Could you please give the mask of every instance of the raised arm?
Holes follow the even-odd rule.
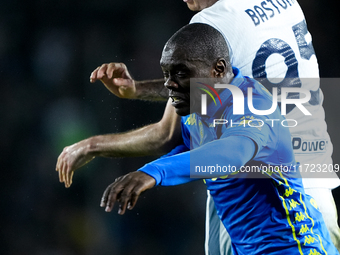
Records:
[[[123,133],[100,135],[91,137],[69,146],[65,147],[59,157],[56,165],[56,169],[59,173],[59,181],[65,183],[65,187],[69,187],[72,183],[73,174],[75,170],[86,164],[96,157],[128,157],[137,156],[158,155],[162,155],[168,152],[182,141],[181,131],[180,118],[175,112],[169,101],[166,107],[163,117],[159,122],[131,131]]]
[[[131,99],[137,99],[157,101],[164,101],[168,99],[168,90],[163,86],[164,82],[164,79],[149,80],[141,81],[135,81],[131,76],[125,64],[121,63],[106,63],[98,67],[91,73],[90,78],[90,82],[93,83],[98,80],[99,80],[105,85],[108,90],[118,97],[122,98]]]

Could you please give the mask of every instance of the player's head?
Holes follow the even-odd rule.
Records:
[[[200,108],[200,92],[198,95],[198,89],[192,89],[192,93],[190,93],[190,78],[214,78],[229,84],[233,76],[232,68],[230,64],[228,48],[225,40],[221,33],[209,25],[198,23],[194,23],[186,26],[177,31],[167,42],[163,50],[160,63],[162,68],[165,80],[165,85],[169,90],[169,96],[173,101],[173,105],[176,109],[177,114],[184,116],[192,112],[198,112]]]
[[[219,0],[182,0],[186,3],[187,3],[188,8],[193,11],[200,11],[206,8],[211,6],[216,2]]]

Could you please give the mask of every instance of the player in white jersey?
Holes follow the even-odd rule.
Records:
[[[229,47],[232,65],[238,67],[245,75],[259,79],[271,91],[272,87],[301,87],[311,92],[311,98],[308,103],[304,105],[312,115],[306,115],[298,108],[287,108],[286,119],[296,120],[299,124],[290,129],[296,159],[301,165],[301,170],[304,176],[303,182],[307,193],[316,198],[326,220],[334,242],[340,250],[340,233],[337,223],[337,216],[334,201],[330,190],[340,185],[335,172],[327,171],[321,175],[313,175],[309,170],[315,166],[326,166],[332,168],[332,146],[324,119],[324,111],[322,107],[323,95],[319,85],[319,74],[317,61],[311,41],[311,36],[307,29],[305,18],[300,7],[296,1],[292,0],[263,1],[237,0],[220,0],[210,7],[201,11],[193,17],[190,23],[196,22],[209,24],[217,29],[224,35]],[[206,251],[212,248],[216,238],[225,240],[223,226],[219,224],[222,229],[217,232],[215,228],[208,232],[209,226],[217,216],[215,210],[212,199],[208,198],[207,215],[211,215],[209,221],[207,217]],[[220,253],[224,255],[225,247],[220,246]],[[211,237],[212,244],[208,244]],[[210,254],[218,254],[217,251]]]
[[[332,144],[327,133],[322,104],[323,98],[318,79],[319,75],[317,62],[311,42],[311,37],[307,29],[303,14],[297,2],[290,0],[268,0],[264,1],[242,0],[187,0],[187,4],[191,10],[202,10],[192,18],[191,23],[196,22],[205,23],[214,27],[223,34],[229,46],[232,65],[238,67],[244,75],[260,79],[263,84],[271,91],[271,87],[301,87],[310,91],[312,95],[311,99],[305,106],[312,115],[307,117],[297,108],[287,108],[287,119],[294,119],[300,124],[291,129],[293,145],[297,161],[303,166],[314,163],[331,165]],[[148,155],[164,153],[174,146],[180,138],[178,134],[178,126],[179,120],[168,102],[163,119],[158,123],[153,124],[126,134],[116,134],[92,137],[71,146],[66,147],[58,159],[57,168],[60,180],[67,186],[71,185],[74,170],[85,164],[97,156],[133,156]],[[139,83],[134,81],[123,64],[110,63],[97,68],[91,75],[91,81],[101,80],[109,90],[118,96],[126,98],[159,99],[158,92],[162,80],[150,81]],[[340,231],[337,225],[337,215],[331,190],[339,185],[339,180],[333,172],[332,178],[304,179],[304,183],[307,193],[315,197],[324,216],[326,223],[336,247],[340,250]],[[217,216],[213,202],[208,193],[207,207],[206,254],[227,254],[231,251],[228,247],[229,239],[224,227]],[[273,78],[281,78],[279,81]]]

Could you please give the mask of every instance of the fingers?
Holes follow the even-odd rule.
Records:
[[[69,182],[69,178],[67,175],[68,166],[64,159],[65,157],[65,151],[67,147],[65,147],[63,151],[58,158],[56,168],[57,173],[58,171],[59,182],[63,183],[63,182],[65,183],[65,187],[68,188],[70,186]]]
[[[109,79],[113,78],[114,77],[123,78],[127,78],[124,76],[124,72],[127,71],[125,64],[121,63],[111,63],[107,65],[106,74]]]
[[[111,212],[116,201],[119,200],[120,203],[118,213],[122,215],[123,213],[124,215],[125,211],[129,198],[129,191],[131,188],[131,186],[124,189],[124,185],[118,182],[115,182],[108,186],[108,187],[104,192],[101,202],[100,207],[105,207],[105,211],[107,212]]]
[[[98,67],[91,73],[90,78],[90,82],[93,83],[97,80],[97,73],[100,67]]]
[[[98,67],[91,73],[90,78],[90,82],[93,83],[97,80],[100,79],[102,79],[105,75],[106,77],[107,64],[103,64],[103,65]]]
[[[116,78],[130,78],[126,76],[128,73],[125,64],[121,63],[108,63],[110,64],[105,63],[98,67],[91,73],[90,78],[90,82],[93,83],[97,80],[99,80],[105,78],[105,77],[109,79]]]
[[[65,176],[65,187],[68,188],[70,187],[72,183],[72,179],[74,171],[71,171],[70,167],[67,167],[64,172]]]
[[[129,201],[127,209],[132,210],[136,204],[138,199],[141,192],[141,190],[139,189],[134,189],[136,190],[132,191],[130,201]]]
[[[155,179],[152,177],[142,172],[133,172],[115,180],[115,182],[108,186],[104,192],[102,198],[100,206],[105,208],[105,212],[111,212],[115,203],[118,201],[119,205],[118,214],[123,215],[127,209],[132,210],[137,202],[140,195],[144,190],[149,189],[155,185]]]
[[[128,71],[126,66],[122,63],[111,63],[107,64],[104,64],[98,67],[91,73],[90,78],[90,82],[93,83],[98,80],[100,80],[110,92],[120,98],[135,98],[136,91],[135,82],[132,78]]]
[[[63,169],[59,167],[57,171],[58,171],[59,181],[60,182],[62,183],[63,181],[62,170]]]
[[[121,86],[121,89],[124,89],[124,87],[130,87],[134,86],[134,81],[131,79],[119,78],[115,78],[114,77],[113,82],[116,84],[114,85]]]
[[[67,152],[67,148],[69,148],[70,147],[65,147],[63,151],[58,158],[56,168],[57,173],[58,171],[59,182],[64,183],[66,188],[70,187],[72,183],[72,180],[74,171],[72,171],[72,168],[69,162],[68,163]]]
[[[112,184],[107,187],[104,192],[101,200],[100,207],[105,207],[105,211],[109,212],[110,211],[112,210],[113,205],[115,201],[113,192],[111,188],[114,184],[113,182]],[[110,198],[112,200],[108,201],[108,198],[111,192],[113,193],[111,195]]]
[[[130,202],[131,196],[132,195],[131,192],[133,188],[134,187],[129,186],[124,189],[123,189],[119,198],[119,203],[120,201],[119,207],[118,214],[123,215],[125,213],[128,203]]]
[[[63,170],[64,166],[62,156],[63,156],[63,152],[58,158],[56,169],[57,173],[58,171],[59,182],[62,182],[60,183],[64,182],[63,174]]]
[[[103,207],[105,207],[105,211],[109,213],[112,209],[118,197],[119,192],[123,189],[116,187],[117,182],[115,182],[113,183],[107,187],[103,194],[100,206]]]
[[[69,183],[69,188],[71,186],[73,178],[74,171],[72,171],[70,172]]]
[[[139,187],[135,188],[134,188],[132,184],[126,187],[116,183],[112,183],[104,192],[100,206],[105,207],[105,211],[107,212],[111,212],[116,201],[118,201],[119,205],[118,214],[123,215],[127,209],[132,210],[135,205],[138,199],[140,194],[140,192],[136,191],[141,189]]]

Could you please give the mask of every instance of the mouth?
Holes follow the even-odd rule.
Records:
[[[176,103],[184,99],[181,98],[176,96],[170,96],[171,100],[172,98],[172,103]]]
[[[187,101],[182,95],[177,95],[172,93],[168,96],[172,99],[172,106],[176,107],[180,107],[189,103]]]

